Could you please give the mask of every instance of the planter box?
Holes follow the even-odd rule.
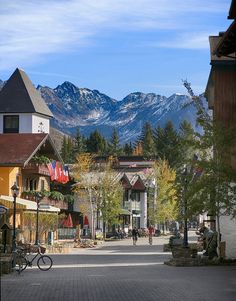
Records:
[[[12,255],[8,254],[5,254],[1,253],[0,256],[0,275],[4,274],[8,274],[12,272]]]
[[[173,246],[177,245],[181,246],[179,245],[183,245],[183,238],[176,238],[172,240],[172,244]]]
[[[196,258],[197,256],[197,249],[188,248],[187,246],[187,248],[182,246],[172,246],[171,249],[173,258]]]

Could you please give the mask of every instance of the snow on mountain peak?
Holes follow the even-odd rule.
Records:
[[[109,137],[113,128],[116,127],[119,133],[120,137],[122,143],[135,139],[139,136],[143,125],[148,121],[154,128],[159,124],[163,127],[167,121],[171,120],[177,129],[179,125],[184,119],[191,121],[195,126],[195,110],[192,105],[187,108],[183,105],[191,101],[190,97],[180,93],[176,93],[167,98],[167,97],[152,93],[133,92],[128,95],[120,101],[113,99],[106,95],[101,93],[97,90],[92,90],[85,88],[79,88],[67,81],[53,89],[39,86],[39,90],[46,102],[49,106],[55,117],[52,125],[63,131],[70,134],[74,134],[79,126],[82,134],[89,135],[91,131],[98,129],[103,134]]]

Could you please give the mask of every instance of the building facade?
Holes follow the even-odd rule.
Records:
[[[228,18],[229,19],[233,20],[231,24],[227,30],[217,36],[210,37],[211,69],[205,94],[209,104],[209,108],[213,110],[213,118],[221,123],[227,128],[236,125],[236,1],[232,0],[230,8]],[[236,258],[236,219],[233,219],[232,216],[228,216],[222,215],[220,219],[221,239],[226,245],[225,251],[226,257]],[[235,153],[236,149],[236,144],[233,148],[232,154],[229,160],[229,164],[232,166],[236,174],[236,157]],[[231,184],[235,186],[235,183]]]

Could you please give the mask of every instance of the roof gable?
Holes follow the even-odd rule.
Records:
[[[57,151],[49,135],[44,133],[38,134],[0,134],[0,166],[25,166],[38,151],[42,152],[44,155],[48,155],[50,159],[51,158],[55,160],[62,161],[60,156]]]
[[[228,19],[236,19],[236,0],[232,0],[229,12]]]
[[[135,190],[144,191],[146,188],[144,183],[140,177],[139,175],[135,183],[133,184],[132,189]]]
[[[27,75],[24,71],[17,68],[11,76],[0,92],[0,113],[36,113],[48,116],[49,117],[53,117],[53,114],[47,106],[45,102],[42,98],[40,94],[35,88]]]
[[[130,182],[126,174],[124,174],[120,180],[122,185],[125,189],[130,189],[132,187]]]

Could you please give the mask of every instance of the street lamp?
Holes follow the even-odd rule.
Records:
[[[35,198],[37,205],[36,223],[36,232],[35,245],[38,245],[39,243],[39,205],[40,201],[42,198],[43,197],[41,193],[40,192],[36,192],[35,197]]]
[[[12,246],[12,250],[14,251],[16,247],[16,197],[18,196],[19,192],[19,188],[16,184],[16,181],[13,186],[11,188],[13,199],[13,235]]]
[[[188,246],[188,232],[187,215],[187,201],[186,194],[188,181],[187,183],[187,173],[188,175],[187,167],[185,167],[183,172],[184,180],[183,195],[184,219],[184,231],[183,246],[187,248]]]

